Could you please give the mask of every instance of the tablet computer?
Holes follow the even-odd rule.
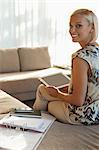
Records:
[[[42,83],[47,86],[50,86],[48,85],[53,86],[54,86],[58,88],[61,88],[66,86],[66,83],[67,85],[70,81],[70,77],[68,77],[68,76],[61,73],[59,73],[51,75],[44,77],[38,79],[42,82],[40,83]]]

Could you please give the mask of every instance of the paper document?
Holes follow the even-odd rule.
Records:
[[[32,130],[40,132],[45,132],[46,129],[50,121],[49,119],[39,118],[29,118],[25,117],[13,116],[6,116],[8,117],[4,117],[4,118],[0,120],[0,125],[11,128],[18,128],[22,130]]]
[[[37,148],[45,135],[55,120],[55,117],[51,116],[50,114],[44,113],[42,111],[42,116],[44,123],[42,127],[42,130],[46,131],[44,132],[39,132],[29,131],[31,130],[27,131],[23,131],[16,129],[17,130],[13,129],[0,127],[0,148],[3,150],[37,150]]]

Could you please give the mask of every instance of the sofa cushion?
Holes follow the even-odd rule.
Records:
[[[27,71],[40,69],[49,68],[51,66],[50,61],[50,57],[48,52],[48,48],[46,47],[37,47],[35,48],[20,48],[18,49],[20,61],[21,69],[21,71]]]
[[[4,114],[9,112],[10,111],[12,110],[10,109],[19,108],[17,109],[22,108],[29,108],[29,107],[15,98],[11,96],[5,92],[1,90],[0,91],[0,114],[3,114],[4,112]]]
[[[61,123],[57,121],[54,122],[54,123],[48,131],[45,136],[43,140],[40,144],[37,150],[99,150],[99,124],[97,125],[87,126],[81,125],[73,125]]]
[[[13,49],[15,48],[11,49],[0,49],[0,73],[14,72],[18,71],[16,72],[20,71],[19,58],[18,54],[17,49]]]

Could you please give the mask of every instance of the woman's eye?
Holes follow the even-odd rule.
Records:
[[[74,26],[70,24],[70,29],[72,29],[74,27],[78,29],[82,27],[82,25],[81,24],[77,24]]]
[[[69,25],[70,29],[74,27],[71,25]]]
[[[77,24],[76,27],[76,28],[80,29],[79,28],[83,26],[81,24]]]

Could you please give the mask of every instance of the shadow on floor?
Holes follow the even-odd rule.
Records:
[[[32,108],[33,105],[35,100],[29,100],[22,102]]]

